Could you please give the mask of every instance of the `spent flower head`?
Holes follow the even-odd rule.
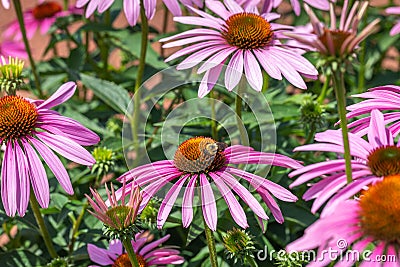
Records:
[[[309,94],[305,95],[302,103],[300,109],[301,117],[301,121],[305,123],[306,124],[317,126],[321,126],[323,124],[324,120],[323,116],[324,114],[324,109],[320,103],[312,96],[312,95]]]
[[[1,56],[0,67],[0,89],[8,94],[15,95],[15,90],[22,89],[26,87],[23,77],[22,73],[24,65],[24,61],[21,60],[16,57],[15,58],[10,56],[8,57],[8,61],[5,57]]]
[[[108,200],[104,201],[96,190],[89,188],[93,196],[94,200],[87,195],[86,196],[94,211],[88,211],[94,216],[103,222],[106,229],[104,233],[112,239],[119,239],[124,240],[133,238],[135,234],[139,232],[137,217],[138,212],[142,198],[139,188],[136,186],[130,189],[129,199],[126,204],[125,199],[127,196],[127,191],[126,184],[124,181],[122,188],[120,201],[118,201],[112,184],[111,185],[111,192],[106,185],[105,186]]]

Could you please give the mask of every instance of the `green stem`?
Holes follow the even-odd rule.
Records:
[[[13,2],[18,20],[23,39],[23,40],[27,54],[28,54],[29,60],[34,78],[37,91],[38,89],[39,97],[42,98],[44,97],[43,91],[42,93],[41,85],[35,62],[34,61],[30,47],[26,32],[26,30],[23,17],[22,9],[21,5],[20,0],[13,0]]]
[[[149,30],[148,21],[145,12],[143,0],[141,0],[140,3],[141,26],[142,30],[141,43],[141,51],[140,55],[137,75],[135,83],[134,92],[134,111],[133,115],[130,120],[133,138],[133,143],[136,154],[136,157],[134,165],[135,167],[138,163],[139,155],[139,151],[140,147],[138,133],[139,122],[140,106],[141,94],[139,89],[142,83],[146,62],[146,57],[148,42],[148,34]]]
[[[54,247],[52,243],[50,235],[46,227],[44,220],[40,211],[39,205],[35,197],[33,190],[31,188],[30,199],[30,204],[35,218],[38,225],[43,238],[46,246],[49,253],[52,258],[57,258],[58,256]]]
[[[258,266],[253,257],[247,256],[245,256],[245,259],[249,266],[254,267],[258,267]]]
[[[242,101],[241,94],[245,91],[246,85],[246,78],[242,77],[239,83],[235,101],[235,108],[237,124],[239,129],[240,137],[242,145],[247,146],[249,146],[249,142],[247,136],[247,132],[244,124],[242,120]]]
[[[358,93],[360,93],[364,92],[365,83],[365,79],[366,59],[366,40],[364,40],[361,44],[361,49],[359,59],[360,65],[358,77]],[[368,8],[365,13],[366,13],[363,19],[364,26],[367,22],[367,18]]]
[[[86,201],[82,208],[82,209],[78,217],[73,225],[72,233],[71,234],[71,238],[69,244],[69,254],[72,255],[75,241],[78,236],[78,232],[80,225],[81,224],[86,210],[88,206],[88,202]]]
[[[218,139],[218,132],[216,120],[216,108],[215,110],[216,100],[215,95],[213,91],[210,92],[211,112],[211,122],[212,138],[217,141]]]
[[[205,231],[206,238],[208,247],[209,249],[209,253],[211,264],[212,267],[218,267],[217,256],[215,240],[213,233],[213,232],[208,226],[205,220],[204,216],[203,216]]]
[[[320,94],[317,99],[317,100],[319,104],[323,104],[324,99],[325,100],[327,93],[328,87],[329,89],[329,84],[331,80],[331,75],[329,74],[327,74],[325,78],[325,81],[321,90]]]
[[[342,134],[344,150],[345,165],[347,181],[348,184],[352,182],[352,175],[351,158],[349,142],[347,123],[346,112],[346,101],[344,79],[344,74],[342,70],[337,70],[332,74],[333,81],[333,85],[336,97],[337,103],[340,122],[340,126],[342,131]]]
[[[122,242],[125,249],[127,253],[129,258],[132,265],[132,267],[140,267],[135,253],[132,246],[131,241],[132,240],[127,239],[123,239]]]

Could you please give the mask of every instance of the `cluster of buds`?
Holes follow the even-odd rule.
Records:
[[[239,260],[243,263],[247,261],[254,261],[254,257],[253,253],[255,250],[254,243],[251,236],[244,230],[234,228],[231,230],[227,231],[226,235],[223,238],[223,243],[225,247],[228,258],[233,259],[235,263]]]
[[[97,177],[99,177],[106,174],[111,171],[115,164],[116,157],[114,151],[105,147],[96,147],[92,153],[93,157],[95,158],[96,162],[93,166],[91,171],[92,173],[96,173]]]
[[[15,95],[17,90],[26,88],[26,85],[23,79],[22,71],[24,66],[24,62],[17,58],[13,58],[10,56],[7,61],[2,55],[0,63],[0,87],[1,91],[5,91],[9,95]]]

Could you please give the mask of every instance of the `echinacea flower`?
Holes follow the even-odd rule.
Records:
[[[398,266],[400,260],[400,256],[398,248],[400,244],[400,206],[398,200],[400,197],[400,178],[398,174],[393,176],[387,177],[371,186],[368,190],[364,191],[358,200],[347,200],[341,203],[333,212],[333,213],[319,219],[305,230],[304,236],[289,244],[286,249],[288,252],[297,251],[303,251],[318,248],[316,258],[307,266],[334,266],[330,263],[334,258],[338,259],[335,266],[381,266],[386,267],[393,266]],[[354,264],[361,261],[361,265]],[[334,252],[329,255],[329,251]]]
[[[26,26],[26,32],[28,39],[31,39],[38,30],[43,35],[47,33],[57,18],[65,16],[72,14],[78,14],[81,12],[73,7],[68,10],[63,10],[62,6],[58,2],[54,1],[45,1],[47,2],[40,3],[33,8],[28,10],[23,13],[25,28]],[[12,38],[17,41],[22,39],[22,35],[19,24],[17,19],[9,24],[3,34],[7,38]]]
[[[63,164],[53,151],[70,160],[83,165],[92,166],[96,161],[81,145],[92,145],[99,142],[99,137],[76,121],[72,119],[65,117],[49,109],[66,101],[74,94],[76,86],[72,81],[62,85],[49,99],[32,101],[19,96],[10,95],[0,98],[0,142],[6,146],[2,163],[1,180],[1,195],[4,208],[8,216],[14,216],[17,210],[20,216],[24,216],[27,208],[30,195],[30,187],[32,186],[33,191],[41,207],[47,208],[49,203],[49,186],[45,169],[38,155],[44,160],[57,179],[64,190],[69,194],[73,194],[73,188],[68,174]]]
[[[335,2],[335,0],[330,1],[328,0],[303,0],[303,2],[315,8],[322,10],[329,10],[329,3],[331,2]],[[263,12],[269,12],[274,8],[275,8],[281,4],[282,0],[264,0]],[[301,5],[299,1],[300,0],[290,0],[294,13],[298,16],[300,15],[301,11]]]
[[[151,242],[152,237],[146,232],[136,234],[134,239],[131,242],[139,264],[139,266],[147,267],[154,266],[164,266],[168,264],[181,264],[184,262],[184,258],[179,255],[179,250],[169,246],[159,247],[161,244],[169,239],[170,235],[167,235],[155,241]],[[120,240],[115,239],[110,242],[108,249],[100,248],[92,244],[88,244],[87,248],[90,260],[99,265],[91,265],[88,267],[111,266],[120,267],[127,266],[131,266],[128,255],[124,250],[122,243]]]
[[[127,195],[126,185],[124,181],[121,191],[121,203],[118,202],[112,183],[111,186],[111,192],[105,184],[108,201],[104,201],[96,190],[90,188],[94,201],[87,195],[85,195],[94,211],[88,211],[94,216],[100,220],[107,227],[106,234],[109,234],[112,238],[116,238],[124,240],[133,238],[132,234],[138,231],[136,220],[140,205],[142,200],[142,196],[139,188],[135,186],[135,188],[130,190],[129,200],[125,204],[125,199]]]
[[[323,55],[337,59],[345,59],[353,54],[356,47],[376,29],[380,20],[376,19],[358,33],[358,28],[368,6],[368,1],[355,1],[348,13],[349,4],[349,0],[344,0],[340,18],[339,25],[337,25],[337,19],[335,13],[335,6],[330,3],[330,24],[326,25],[320,21],[312,10],[308,5],[305,5],[305,10],[309,15],[313,28],[313,32],[317,35],[313,38],[309,36],[303,36],[300,34],[287,33],[287,35],[307,45],[314,47]]]
[[[9,40],[5,40],[5,41],[0,42],[0,57],[8,58],[9,57],[17,57],[23,59],[29,58],[26,52],[24,44],[21,42],[13,41]]]
[[[270,22],[280,16],[273,13],[259,14],[257,8],[250,6],[244,9],[233,0],[224,0],[224,4],[219,1],[207,0],[205,5],[220,17],[214,17],[202,11],[187,7],[201,17],[189,16],[175,17],[174,20],[181,23],[207,27],[207,28],[194,29],[160,40],[162,42],[173,41],[162,46],[165,48],[188,45],[165,60],[169,61],[185,55],[190,55],[177,66],[178,70],[191,68],[205,61],[198,70],[199,74],[204,73],[198,94],[200,98],[204,96],[213,88],[221,73],[223,66],[227,61],[227,68],[225,72],[225,85],[228,90],[233,90],[238,84],[243,73],[251,87],[260,92],[263,84],[261,66],[272,78],[281,80],[283,75],[290,83],[299,88],[306,89],[306,85],[301,76],[315,78],[318,73],[314,66],[303,57],[281,42],[285,38],[284,31],[289,31],[290,27]]]
[[[385,127],[384,121],[382,113],[377,110],[373,110],[371,114],[371,119],[368,131],[368,141],[357,135],[349,133],[350,155],[354,158],[351,160],[352,174],[352,182],[347,184],[345,169],[345,159],[340,158],[312,164],[296,170],[289,174],[289,177],[300,175],[290,186],[290,188],[306,183],[315,178],[321,177],[321,180],[311,185],[307,192],[303,195],[303,199],[308,200],[315,199],[312,208],[312,212],[316,212],[329,198],[331,198],[324,209],[323,214],[331,212],[338,203],[353,196],[362,190],[363,187],[380,180],[385,176],[400,174],[400,147],[394,144],[393,136]],[[343,154],[344,150],[341,130],[328,130],[324,132],[316,134],[315,139],[318,143],[298,147],[293,151],[318,151],[338,153]]]
[[[391,111],[384,114],[383,113],[385,124],[389,124],[388,128],[395,137],[400,133],[400,87],[395,85],[386,85],[369,89],[368,92],[355,95],[352,96],[366,99],[358,103],[346,107],[350,112],[345,116],[349,119],[358,116],[368,114],[374,109],[382,111],[390,110]],[[371,117],[367,116],[348,124],[348,128],[352,128],[351,132],[361,136],[367,133]]]
[[[186,186],[182,203],[182,216],[183,226],[187,227],[191,224],[193,217],[193,203],[196,186],[200,186],[201,205],[206,223],[214,232],[217,227],[217,210],[214,189],[219,191],[227,204],[234,221],[242,228],[248,227],[246,214],[233,193],[234,192],[247,204],[260,219],[268,220],[268,216],[259,202],[235,177],[239,177],[249,182],[266,203],[276,220],[281,224],[284,220],[278,205],[271,194],[282,201],[295,202],[298,198],[285,188],[266,179],[230,165],[233,164],[265,164],[297,169],[302,166],[298,162],[283,155],[255,151],[250,147],[239,145],[228,147],[223,143],[219,143],[210,138],[202,137],[195,137],[187,140],[178,147],[173,160],[164,160],[144,165],[133,169],[122,175],[119,180],[131,181],[142,188],[143,199],[142,206],[145,206],[156,193],[163,188],[165,189],[169,182],[173,183],[162,202],[157,216],[157,225],[160,229],[164,224],[172,209],[183,186]]]
[[[400,6],[396,7],[391,7],[386,9],[385,11],[387,14],[391,14],[400,15]],[[400,33],[400,20],[398,20],[396,24],[393,27],[390,32],[390,35],[394,36],[395,35]]]
[[[111,7],[115,0],[105,0],[101,1],[97,0],[77,0],[76,5],[77,8],[81,8],[87,4],[85,15],[88,19],[96,10],[100,13],[102,13]],[[123,0],[123,7],[126,19],[131,26],[137,25],[136,24],[140,15],[140,0]],[[144,5],[145,14],[147,19],[152,19],[155,13],[157,1],[155,0],[146,0],[148,1],[143,1]]]

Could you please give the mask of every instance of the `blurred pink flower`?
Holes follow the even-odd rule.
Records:
[[[57,18],[65,16],[72,14],[79,14],[82,12],[80,10],[73,8],[68,9],[70,10],[63,10],[61,5],[55,1],[45,1],[47,2],[40,3],[35,7],[24,12],[23,15],[28,39],[31,39],[38,30],[43,35],[47,33]],[[12,38],[15,40],[22,40],[22,35],[19,24],[17,20],[15,20],[8,25],[6,30],[4,31],[3,36],[7,38]]]
[[[25,59],[29,57],[28,56],[26,52],[24,44],[21,42],[7,40],[0,43],[0,59],[1,57],[8,58],[9,56],[13,57],[17,57],[21,59]]]
[[[373,109],[377,109],[381,111],[390,110],[392,111],[384,114],[383,113],[385,124],[391,124],[387,127],[395,137],[400,133],[400,87],[395,85],[386,85],[369,89],[367,92],[361,94],[353,95],[353,97],[358,97],[366,100],[346,107],[350,111],[347,115],[348,119],[371,113]],[[351,132],[361,136],[367,134],[371,118],[370,116],[367,116],[348,124],[348,128],[352,128]]]
[[[316,37],[304,36],[301,34],[287,33],[287,35],[306,45],[309,45],[316,48],[323,55],[345,58],[352,54],[359,43],[375,31],[380,20],[376,19],[358,33],[358,27],[363,17],[368,6],[368,1],[355,1],[348,13],[349,0],[344,0],[340,18],[339,27],[337,27],[337,19],[335,13],[335,6],[330,4],[330,25],[329,27],[319,20],[315,14],[309,6],[305,4],[305,10],[309,15],[315,36]]]
[[[316,79],[318,73],[314,66],[306,59],[281,42],[282,39],[288,39],[282,32],[289,31],[292,27],[269,22],[280,17],[277,13],[259,14],[255,6],[244,9],[233,0],[225,0],[223,5],[220,1],[206,0],[206,6],[221,18],[214,17],[202,11],[192,8],[188,8],[201,17],[190,16],[174,17],[175,21],[185,24],[203,26],[208,28],[194,29],[160,40],[162,42],[173,41],[164,45],[163,48],[175,47],[189,44],[189,46],[181,49],[165,60],[169,61],[185,55],[190,55],[178,65],[177,69],[189,69],[205,61],[197,71],[204,74],[198,93],[199,97],[203,97],[211,91],[220,75],[224,64],[229,62],[225,73],[225,86],[230,91],[237,86],[243,73],[251,87],[260,92],[263,84],[261,66],[272,78],[282,80],[282,75],[295,86],[304,89],[308,88],[300,75]]]
[[[114,0],[101,0],[103,1],[95,0],[77,0],[76,5],[77,8],[81,8],[87,4],[85,15],[88,19],[96,10],[100,13],[102,13],[108,9],[114,2]],[[140,15],[140,0],[123,0],[123,7],[126,18],[129,24],[132,26],[136,25],[137,22]],[[148,0],[144,2],[145,15],[148,19],[152,19],[155,13],[157,1],[155,0]]]
[[[236,145],[226,148],[226,144],[215,142],[212,138],[200,137],[195,137],[187,140],[181,144],[175,154],[174,160],[164,160],[144,165],[131,170],[121,176],[118,180],[132,181],[127,187],[128,191],[132,188],[131,184],[134,183],[143,188],[142,193],[143,197],[142,206],[143,209],[154,195],[161,189],[166,189],[168,183],[174,181],[162,202],[158,213],[157,224],[158,228],[162,227],[166,221],[184,184],[186,184],[182,204],[182,221],[184,227],[189,227],[193,219],[193,203],[196,186],[200,186],[201,203],[204,219],[211,230],[216,231],[218,219],[216,201],[213,190],[218,189],[228,206],[234,221],[242,228],[248,228],[246,214],[233,193],[234,192],[241,198],[260,219],[268,220],[268,217],[259,201],[238,181],[236,177],[242,178],[250,183],[250,184],[262,198],[271,211],[276,220],[281,224],[284,220],[282,214],[276,201],[272,198],[271,194],[281,200],[294,203],[298,198],[285,188],[266,179],[230,165],[233,164],[264,164],[296,169],[301,167],[300,163],[288,157],[277,154],[254,151],[251,147]],[[121,195],[121,188],[116,193]]]
[[[165,266],[169,264],[175,265],[184,263],[184,258],[179,255],[180,251],[170,246],[159,247],[161,244],[169,239],[170,235],[167,235],[155,241],[151,242],[151,236],[150,238],[146,232],[136,234],[135,238],[131,242],[139,264],[141,266]],[[90,260],[98,265],[91,265],[88,267],[111,266],[131,266],[128,255],[124,251],[123,245],[120,240],[115,239],[110,242],[108,249],[102,249],[92,244],[88,244],[87,248]]]
[[[96,162],[91,154],[84,149],[82,145],[92,145],[99,142],[99,137],[76,121],[72,119],[65,117],[49,109],[66,101],[74,94],[76,86],[73,82],[64,83],[48,100],[31,100],[18,96],[11,95],[0,98],[0,142],[6,145],[2,163],[1,178],[1,195],[4,208],[8,216],[14,216],[17,210],[20,216],[24,216],[28,205],[31,187],[41,207],[47,208],[49,203],[49,186],[46,173],[38,153],[52,171],[62,187],[69,194],[73,194],[73,188],[67,172],[63,164],[52,150],[70,160],[83,165],[91,166]]]
[[[400,15],[400,6],[396,7],[392,7],[388,8],[385,10],[387,14],[391,14]],[[390,32],[390,36],[391,34],[392,36],[400,33],[400,20],[398,20],[396,24],[393,27]]]
[[[394,140],[390,131],[385,128],[384,119],[382,113],[377,110],[372,110],[370,124],[368,130],[368,141],[357,135],[349,133],[350,154],[354,157],[351,161],[353,180],[350,184],[347,184],[345,169],[345,159],[341,158],[326,161],[309,165],[296,170],[289,174],[289,177],[300,175],[290,186],[290,188],[307,183],[314,178],[321,177],[320,181],[313,183],[306,193],[303,195],[303,199],[308,200],[315,199],[312,208],[313,214],[330,198],[324,209],[322,214],[330,213],[334,209],[336,205],[360,192],[366,186],[380,180],[385,176],[397,174],[400,174],[400,147],[394,144]],[[341,130],[328,130],[324,132],[316,134],[315,139],[318,143],[298,147],[293,151],[322,151],[343,154],[344,151]]]

